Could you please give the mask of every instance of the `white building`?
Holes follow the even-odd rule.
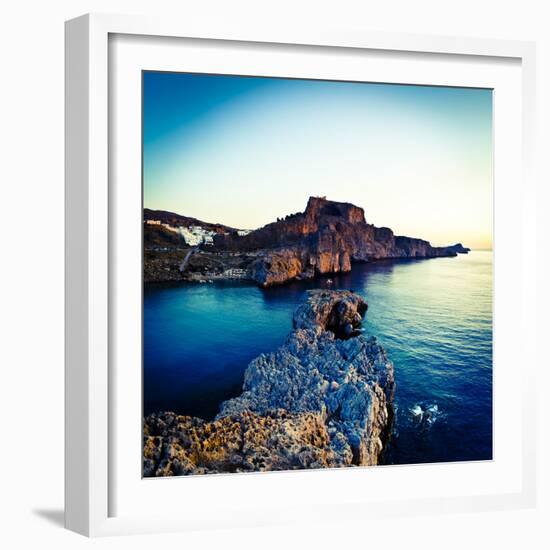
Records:
[[[253,230],[243,229],[238,229],[237,232],[238,236],[245,236],[251,233],[252,231]]]
[[[212,246],[214,243],[214,236],[216,232],[207,229],[201,226],[195,226],[195,225],[187,227],[183,226],[175,227],[165,223],[163,223],[159,220],[145,220],[146,225],[150,225],[161,226],[167,230],[181,235],[184,239],[187,245],[192,246],[198,246],[202,244]]]
[[[209,245],[210,246],[214,244],[214,240],[213,238],[216,233],[217,232],[208,230],[200,226],[192,226],[188,227],[179,227],[178,229],[185,241],[189,246],[198,246],[201,244]]]

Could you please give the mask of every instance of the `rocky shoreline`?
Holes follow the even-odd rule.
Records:
[[[213,236],[212,246],[203,248],[191,256],[184,269],[181,268],[182,260],[191,249],[170,249],[174,237],[166,247],[146,250],[144,258],[144,279],[146,283],[174,280],[203,281],[222,279],[240,279],[253,281],[262,288],[282,284],[292,280],[310,279],[320,275],[350,272],[355,262],[367,262],[384,259],[453,257],[470,251],[459,243],[444,247],[435,247],[425,240],[403,236],[396,236],[390,228],[375,226],[366,222],[364,210],[352,204],[328,200],[324,197],[310,197],[304,212],[296,213],[243,235],[236,230],[220,231]],[[145,242],[162,242],[161,228],[148,228]],[[155,231],[159,232],[152,238],[150,234]]]
[[[211,421],[165,412],[150,415],[144,419],[144,477],[233,472],[265,471],[374,465],[378,463],[390,433],[393,420],[394,369],[384,350],[373,336],[366,336],[361,326],[368,304],[358,295],[350,291],[313,290],[293,314],[293,328],[284,344],[274,352],[260,355],[249,364],[245,372],[242,395],[221,403],[218,415]]]

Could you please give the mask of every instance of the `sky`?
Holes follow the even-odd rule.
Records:
[[[288,214],[304,210],[309,196],[324,196],[332,200],[350,202],[365,209],[367,222],[392,228],[396,234],[427,239],[434,245],[447,245],[459,242],[472,248],[492,248],[493,207],[492,90],[478,89],[179,73],[143,72],[143,192],[145,208],[166,210],[239,228],[255,229]]]

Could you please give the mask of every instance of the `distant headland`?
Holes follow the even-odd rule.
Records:
[[[263,288],[295,280],[310,279],[320,275],[350,272],[354,262],[366,262],[383,259],[452,257],[471,251],[460,243],[444,247],[434,247],[426,240],[404,236],[396,236],[390,228],[380,227],[367,223],[363,209],[350,203],[332,201],[324,197],[310,197],[304,212],[291,214],[256,230],[238,229],[215,223],[210,223],[166,211],[144,209],[144,279],[145,283],[183,280],[205,282],[222,279],[240,279],[253,281]]]

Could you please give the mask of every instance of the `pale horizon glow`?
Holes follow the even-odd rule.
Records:
[[[472,248],[492,249],[493,203],[492,90],[477,89],[264,78],[176,73],[144,72],[143,85],[143,191],[145,208],[165,210],[238,228],[255,229],[288,214],[304,210],[309,196],[326,196],[331,200],[350,202],[365,209],[367,222],[392,228],[395,234],[423,238],[438,246],[460,242]]]

